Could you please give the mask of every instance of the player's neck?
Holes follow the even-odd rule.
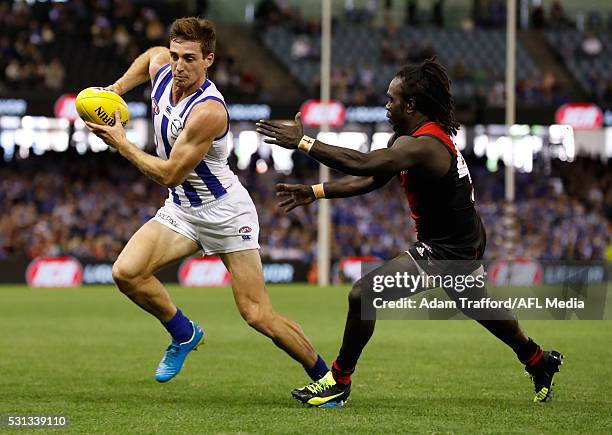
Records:
[[[408,135],[410,135],[414,133],[414,132],[425,124],[429,122],[431,122],[430,119],[425,116],[420,114],[420,115],[409,120],[407,124],[407,129]]]
[[[178,87],[175,82],[174,84],[173,82],[171,98],[174,105],[178,104],[181,101],[186,97],[194,93],[199,88],[203,85],[206,80],[206,75],[202,80],[194,82],[194,84],[187,88]]]

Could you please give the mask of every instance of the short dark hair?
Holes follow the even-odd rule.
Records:
[[[454,100],[450,91],[450,81],[444,67],[436,61],[435,56],[426,60],[420,65],[406,65],[394,77],[401,79],[401,97],[407,103],[412,99],[415,105],[415,109],[422,113],[431,120],[440,124],[445,132],[450,135],[455,135],[460,127],[455,118],[455,111]]]
[[[177,39],[188,41],[195,41],[200,43],[201,49],[205,58],[208,54],[215,52],[216,44],[216,32],[214,24],[211,21],[194,17],[178,18],[172,23],[169,36],[170,41]]]

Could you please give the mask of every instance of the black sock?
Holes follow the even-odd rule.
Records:
[[[539,345],[529,338],[528,342],[518,347],[515,351],[519,360],[527,366],[533,366],[542,358],[543,352]]]

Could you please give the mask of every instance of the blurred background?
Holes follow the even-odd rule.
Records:
[[[110,282],[110,265],[130,237],[162,204],[168,191],[152,182],[90,133],[76,115],[73,98],[83,87],[111,85],[138,55],[150,46],[165,44],[169,24],[177,17],[197,15],[216,22],[219,42],[210,75],[227,100],[232,121],[230,164],[252,196],[259,212],[261,253],[266,264],[290,264],[296,269],[290,280],[316,281],[317,204],[285,214],[277,206],[274,184],[278,181],[309,184],[318,182],[318,164],[302,154],[267,146],[254,131],[254,121],[262,118],[291,119],[306,101],[320,96],[321,2],[316,0],[148,1],[100,0],[34,1],[0,0],[0,203],[0,281],[13,282],[23,276],[30,261],[38,257],[74,256],[86,266],[104,266],[99,274],[88,274],[90,282]],[[506,0],[337,0],[332,2],[331,98],[341,104],[344,121],[322,136],[327,142],[366,151],[385,146],[391,131],[384,112],[386,86],[400,66],[436,55],[449,71],[461,129],[455,140],[469,164],[476,191],[477,205],[488,231],[487,259],[512,255],[544,261],[611,260],[612,178],[612,4],[606,0],[518,0],[517,9],[516,125],[504,126]],[[331,201],[331,279],[341,279],[343,260],[352,257],[391,258],[407,249],[415,239],[414,226],[398,183],[394,181],[381,190],[362,197]],[[153,153],[149,86],[143,86],[125,95],[132,118],[127,128],[129,140]],[[516,172],[515,219],[510,233],[504,220],[504,165],[511,155]]]

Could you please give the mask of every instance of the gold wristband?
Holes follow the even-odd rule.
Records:
[[[323,183],[321,183],[319,184],[313,185],[311,186],[314,194],[317,199],[320,199],[325,198],[324,186]]]
[[[310,149],[311,149],[315,142],[315,139],[312,138],[306,135],[304,135],[301,139],[297,148],[306,153],[309,153]]]

